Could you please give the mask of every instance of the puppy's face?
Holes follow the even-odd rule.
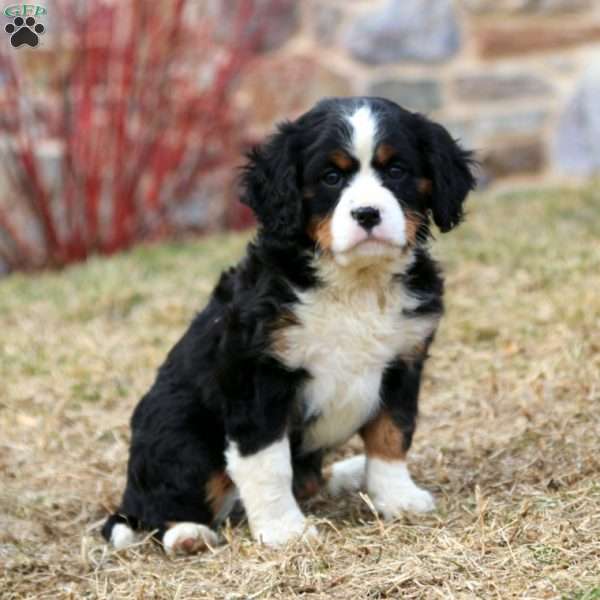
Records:
[[[396,252],[415,244],[419,230],[426,222],[425,207],[422,196],[430,182],[422,176],[416,137],[402,122],[402,113],[395,110],[374,110],[372,106],[366,103],[335,115],[339,121],[325,141],[323,150],[306,157],[304,176],[304,188],[305,210],[308,215],[308,233],[321,249],[332,253],[339,262],[347,262],[358,256],[377,256]]]
[[[254,209],[265,234],[297,236],[300,232],[312,242],[316,251],[331,253],[340,264],[347,264],[356,258],[379,257],[405,251],[427,238],[431,216],[442,231],[447,231],[461,220],[463,200],[475,184],[469,168],[470,154],[462,150],[442,127],[389,101],[376,98],[326,99],[295,122],[282,125],[278,134],[251,155],[251,162],[246,174],[247,203]]]

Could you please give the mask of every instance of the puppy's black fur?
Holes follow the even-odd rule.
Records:
[[[431,218],[441,231],[448,231],[462,220],[464,199],[475,183],[470,170],[471,155],[459,147],[444,128],[387,100],[375,98],[326,99],[296,121],[282,124],[275,135],[250,153],[243,177],[243,201],[253,209],[260,227],[243,260],[222,275],[206,307],[194,319],[186,333],[168,355],[148,393],[140,400],[131,420],[132,435],[125,491],[117,512],[107,520],[102,533],[109,540],[114,524],[122,522],[134,529],[156,530],[159,540],[171,523],[186,521],[213,525],[231,483],[226,476],[225,452],[228,442],[235,442],[242,456],[254,454],[280,438],[286,430],[290,434],[295,490],[300,496],[307,485],[319,484],[322,450],[302,452],[302,436],[306,424],[297,408],[298,392],[311,374],[302,368],[290,369],[280,362],[272,351],[275,330],[292,323],[299,292],[321,286],[314,259],[323,251],[308,225],[330,215],[344,187],[327,185],[321,177],[331,154],[342,145],[349,128],[342,116],[365,102],[379,115],[381,142],[393,147],[403,177],[391,177],[381,168],[381,181],[411,213],[420,216],[415,241],[415,259],[407,272],[400,275],[407,289],[420,299],[413,315],[441,313],[443,288],[441,273],[427,252]],[[383,373],[380,395],[402,433],[404,449],[409,449],[415,424],[421,374],[430,338],[409,361],[399,356]]]

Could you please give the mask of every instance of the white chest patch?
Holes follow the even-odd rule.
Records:
[[[400,282],[392,280],[390,272],[375,280],[370,277],[344,281],[337,268],[332,268],[325,276],[325,286],[299,294],[300,302],[293,311],[299,324],[278,332],[282,337],[278,356],[289,368],[305,368],[311,376],[302,389],[300,400],[308,425],[304,435],[304,450],[311,450],[336,446],[349,438],[372,416],[376,413],[380,403],[380,386],[384,369],[395,357],[412,355],[416,347],[432,333],[437,325],[439,316],[414,317],[403,314],[403,309],[412,310],[418,305],[418,299],[410,295]]]

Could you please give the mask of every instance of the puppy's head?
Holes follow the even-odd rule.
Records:
[[[441,231],[446,232],[462,221],[464,199],[476,183],[470,170],[471,154],[461,148],[444,128],[420,115],[405,110],[392,102],[378,98],[326,99],[294,122],[281,125],[277,133],[262,146],[251,152],[244,177],[245,193],[243,199],[255,212],[263,235],[304,243],[319,252],[331,253],[340,264],[347,264],[357,257],[379,257],[401,252],[426,240],[431,217]]]

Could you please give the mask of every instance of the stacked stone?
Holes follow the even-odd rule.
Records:
[[[591,176],[600,168],[600,0],[378,0],[310,0],[299,2],[267,26],[289,34],[269,49],[242,80],[239,93],[240,108],[246,110],[258,136],[271,127],[274,121],[300,113],[322,96],[361,94],[384,96],[444,122],[458,139],[477,149],[482,162],[481,181],[487,183],[509,177]]]
[[[275,122],[298,115],[322,97],[367,94],[387,97],[444,123],[466,146],[476,149],[482,165],[480,181],[484,184],[524,177],[534,181],[552,181],[563,176],[586,177],[600,173],[600,0],[276,0],[266,23],[253,19],[248,28],[261,34],[260,55],[240,79],[236,94],[237,109],[250,128],[248,139],[257,141],[272,129]],[[181,229],[210,227],[224,221],[223,177],[218,172],[173,209],[172,220]],[[189,26],[208,12],[220,24],[219,35],[230,36],[233,3],[219,0],[195,0],[184,17]],[[60,148],[50,140],[40,142],[36,148],[49,181],[60,184]],[[46,61],[56,60],[40,48],[22,56],[28,72],[44,77]],[[0,190],[7,185],[0,168]],[[22,230],[33,235],[36,231],[24,224]],[[0,74],[0,96],[6,83]],[[48,37],[56,28],[48,26]],[[0,139],[0,149],[8,141]],[[256,0],[267,5],[271,0]]]

